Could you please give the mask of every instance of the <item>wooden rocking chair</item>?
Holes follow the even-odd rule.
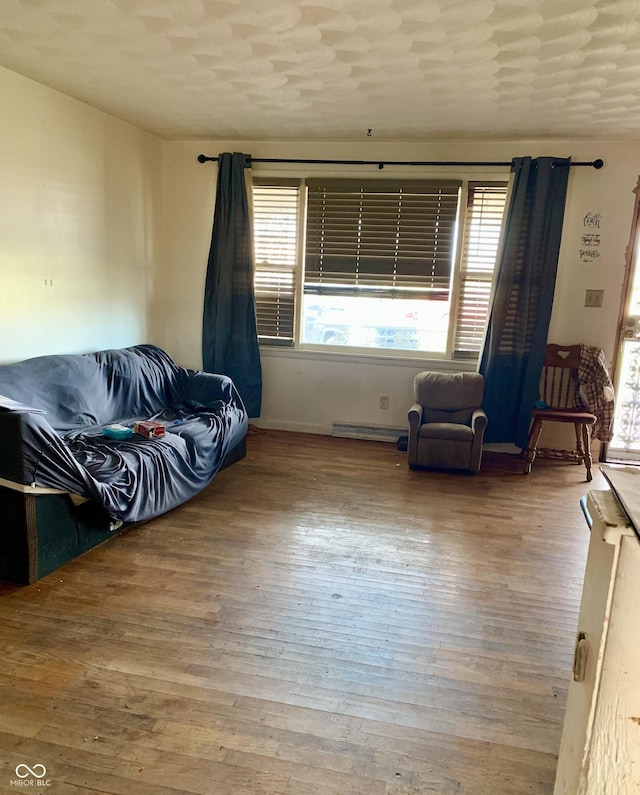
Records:
[[[547,344],[545,359],[541,381],[539,399],[532,414],[532,421],[526,448],[523,452],[526,462],[525,474],[529,474],[536,456],[547,457],[582,462],[586,469],[586,480],[591,482],[591,428],[597,420],[596,416],[585,409],[576,405],[575,396],[575,372],[580,366],[580,345],[566,346]],[[572,423],[575,428],[576,447],[574,451],[564,450],[537,449],[544,422]]]

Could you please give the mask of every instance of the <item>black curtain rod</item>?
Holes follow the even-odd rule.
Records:
[[[446,166],[497,167],[511,167],[512,162],[496,161],[393,161],[367,160],[347,160],[313,159],[260,158],[249,158],[249,163],[279,163],[312,164],[355,165],[377,165],[379,169],[383,169],[385,165],[410,166]],[[604,166],[604,162],[601,158],[593,161],[571,162],[570,167],[592,167],[599,170]],[[218,161],[218,156],[211,157],[200,154],[196,159],[201,163]]]

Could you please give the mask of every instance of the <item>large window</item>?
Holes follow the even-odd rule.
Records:
[[[321,180],[311,179],[297,185],[271,180],[254,180],[254,199],[259,337],[261,344],[300,345],[360,349],[387,349],[388,354],[415,352],[442,358],[477,358],[483,337],[506,191],[506,183],[469,183],[458,181]],[[304,252],[298,242],[304,237]]]
[[[446,324],[438,321],[448,314],[460,182],[412,182],[325,180],[308,180],[302,342],[346,345],[353,347],[446,351]]]

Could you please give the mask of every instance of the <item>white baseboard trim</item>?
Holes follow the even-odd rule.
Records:
[[[315,434],[331,436],[333,431],[333,423],[329,425],[281,420],[274,420],[266,418],[259,418],[250,422],[258,428],[269,430],[278,430],[290,432]],[[522,452],[520,448],[512,444],[491,443],[483,445],[484,452],[500,452],[518,455]]]
[[[291,432],[327,435],[337,437],[390,442],[396,443],[399,436],[408,434],[408,428],[400,428],[371,425],[362,425],[347,423],[335,422],[330,425],[325,425],[314,423],[295,422],[282,420],[272,420],[263,418],[250,421],[257,427],[266,430],[278,430]]]
[[[259,428],[267,430],[278,430],[302,433],[325,435],[331,435],[332,425],[324,425],[313,423],[295,422],[291,421],[273,420],[261,418],[256,420],[252,420],[252,424]]]
[[[334,422],[332,428],[332,435],[336,437],[360,439],[364,440],[388,442],[395,444],[400,436],[408,436],[408,428],[404,428],[385,426],[370,424],[366,425],[341,422]]]

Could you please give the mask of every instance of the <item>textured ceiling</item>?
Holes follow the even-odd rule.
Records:
[[[640,0],[364,0],[0,0],[0,64],[166,138],[345,140],[362,138],[370,127],[378,140],[551,137],[640,139]]]

